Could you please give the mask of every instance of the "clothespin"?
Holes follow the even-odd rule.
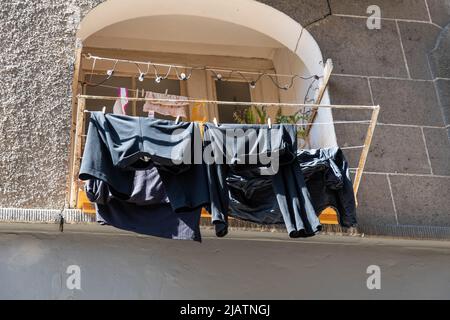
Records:
[[[218,125],[218,123],[216,117],[213,118],[213,122],[217,127]]]
[[[168,93],[168,88],[166,88],[165,93],[166,96]]]
[[[175,122],[177,125],[179,123],[180,117],[181,116],[177,116]]]
[[[271,119],[269,116],[267,120],[269,129],[273,128],[272,127]]]
[[[65,220],[63,214],[61,213],[63,212],[59,213],[57,220],[57,222],[59,225],[59,231],[62,232],[64,231],[64,226]]]
[[[102,111],[103,114],[107,113],[106,112],[106,106],[103,106]]]

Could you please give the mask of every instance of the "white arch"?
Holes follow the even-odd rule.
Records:
[[[276,40],[297,55],[303,62],[310,73],[322,75],[324,67],[319,63],[323,60],[321,50],[311,34],[298,23],[287,15],[269,6],[253,0],[126,0],[108,0],[91,10],[81,22],[77,37],[83,41],[93,34],[110,25],[124,21],[139,18],[166,15],[187,15],[215,19],[243,26],[255,30]],[[315,147],[337,145],[333,127],[324,130],[324,126],[318,129],[314,126],[311,132],[311,145]],[[332,121],[331,110],[319,110],[317,120],[323,122]],[[326,93],[322,103],[329,103],[329,97]]]

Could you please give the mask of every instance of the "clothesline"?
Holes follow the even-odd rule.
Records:
[[[119,86],[115,86],[103,84],[102,83],[98,84],[86,82],[79,82],[83,85],[85,85],[93,87],[99,87],[113,89],[121,89],[123,88],[127,90],[127,91],[136,92],[145,91],[145,89],[141,88],[134,89],[121,87]],[[320,89],[318,88],[313,89],[316,91]]]
[[[278,106],[293,107],[316,108],[344,109],[351,109],[372,110],[379,109],[379,105],[367,106],[369,105],[343,105],[321,104],[290,103],[280,102],[259,102],[237,101],[222,101],[218,100],[196,99],[187,99],[182,101],[188,103],[211,104],[217,104],[231,106]],[[128,101],[157,102],[178,102],[181,100],[173,99],[147,98],[141,98],[130,97],[126,98]],[[108,100],[115,101],[120,97],[110,96],[77,95],[78,99],[93,100]]]
[[[341,150],[358,149],[364,148],[366,146],[364,145],[360,146],[356,146],[348,147],[340,147]],[[356,171],[359,169],[357,168],[349,168],[350,171]],[[86,135],[82,135],[83,138],[85,138],[88,136]],[[81,159],[83,159],[83,157],[78,158]]]
[[[323,122],[314,122],[300,123],[290,124],[293,125],[297,126],[316,125],[322,125],[341,124],[370,124],[370,120],[353,121],[349,120],[350,121],[343,121]],[[97,111],[85,110],[84,111],[86,113],[90,113],[95,112]]]
[[[251,102],[225,101],[201,99],[189,99],[183,102],[206,104],[218,104],[224,106],[236,105],[245,106],[283,106],[301,108],[312,108],[312,110],[316,110],[320,108],[358,110],[371,110],[371,120],[352,121],[316,122],[310,120],[310,123],[297,124],[301,126],[322,124],[355,123],[368,124],[367,132],[364,141],[364,145],[346,146],[342,147],[343,150],[348,149],[362,149],[357,168],[352,168],[355,173],[353,188],[355,195],[358,191],[372,139],[376,125],[380,107],[379,105],[344,105],[322,104],[291,103],[277,102]],[[74,150],[74,161],[71,171],[71,195],[70,202],[72,206],[75,206],[77,197],[77,177],[80,167],[80,160],[84,139],[83,134],[85,117],[84,116],[84,111],[86,107],[86,100],[105,100],[116,101],[119,97],[113,96],[78,95],[77,116],[75,129]],[[128,98],[128,101],[171,102],[179,102],[178,99],[133,98]],[[309,138],[307,134],[306,140]]]
[[[110,61],[115,63],[119,62],[144,66],[147,65],[158,66],[162,67],[183,69],[196,70],[202,70],[220,72],[226,72],[239,73],[251,75],[255,75],[259,76],[263,75],[275,77],[295,77],[303,79],[314,77],[315,76],[303,77],[296,74],[282,74],[262,72],[249,71],[241,70],[220,68],[211,66],[191,66],[172,64],[157,63],[149,61],[139,61],[133,60],[102,57],[89,54],[84,54],[85,58],[89,60],[97,60]]]
[[[348,150],[357,149],[361,149],[365,147],[365,145],[357,145],[355,146],[350,146],[340,147],[341,150]],[[84,139],[88,138],[87,137],[87,136],[88,135],[84,134],[80,136]],[[350,168],[350,170],[357,170],[357,168]],[[81,159],[83,158],[81,157],[80,157]]]
[[[116,86],[101,84],[97,84],[86,82],[81,82],[81,84],[89,86],[101,87],[103,88],[116,89],[120,89],[125,87],[123,87]],[[124,88],[128,91],[137,92],[142,90],[144,89],[136,89]]]
[[[144,88],[139,88],[133,89],[116,86],[108,85],[106,85],[102,83],[97,83],[81,82],[82,85],[86,85],[92,87],[99,87],[113,89],[125,89],[128,91],[126,92],[131,92],[136,94],[136,97],[139,97],[139,92],[142,92],[142,96],[144,96],[147,91],[146,92]],[[311,100],[307,98],[312,87],[312,82],[311,84],[308,88],[307,93],[306,91],[304,102],[311,101]],[[315,91],[319,90],[318,86],[317,88],[312,89]],[[169,89],[166,89],[166,95],[168,90]]]

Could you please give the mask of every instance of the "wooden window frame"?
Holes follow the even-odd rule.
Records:
[[[70,208],[76,208],[80,184],[77,178],[81,161],[81,154],[83,143],[78,143],[75,133],[78,128],[84,132],[85,120],[85,104],[79,104],[77,96],[84,93],[83,81],[88,74],[104,75],[111,65],[106,63],[98,63],[93,70],[91,62],[82,56],[89,53],[98,56],[141,61],[149,61],[161,63],[189,65],[206,65],[210,67],[257,72],[262,70],[274,72],[273,62],[269,59],[207,55],[185,54],[115,49],[84,47],[79,42],[77,46],[72,87],[72,118],[70,134],[69,171],[67,182],[66,206]],[[201,70],[188,81],[180,81],[180,94],[190,96],[194,98],[212,99],[216,97],[215,85],[212,75],[207,71]],[[137,67],[123,66],[116,68],[115,76],[131,77],[132,82],[132,89],[136,89]],[[208,121],[217,116],[217,106],[208,109]],[[177,79],[176,72],[169,73],[168,79]],[[252,100],[263,101],[261,96],[256,96],[252,93]],[[132,113],[136,115],[136,103],[132,104]],[[192,85],[196,76],[199,80],[199,84]],[[234,76],[230,81],[244,81]],[[151,70],[148,78],[155,77]],[[145,65],[139,67],[146,69]]]

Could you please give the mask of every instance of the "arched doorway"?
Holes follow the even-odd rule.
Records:
[[[78,86],[76,93],[91,89],[82,86],[87,76],[91,80],[112,68],[111,62],[86,60],[81,54],[92,54],[105,57],[195,66],[213,66],[229,70],[265,71],[280,74],[296,74],[306,77],[323,76],[323,59],[319,46],[307,30],[287,15],[271,7],[253,0],[227,1],[191,0],[180,1],[172,0],[108,0],[99,5],[86,15],[82,21],[77,36],[82,45],[80,52],[80,65],[76,76]],[[239,75],[227,73],[232,81],[224,83],[215,81],[215,75],[204,71],[195,71],[189,80],[181,83],[174,77],[169,77],[163,88],[174,94],[181,94],[196,98],[225,100],[239,97],[239,101],[284,102],[303,103],[306,96],[314,94],[309,82],[297,79],[288,91],[273,84],[273,80],[267,77],[261,80],[255,88],[249,89],[247,84],[242,82]],[[121,65],[115,69],[117,77],[111,85],[136,89],[148,89],[155,90],[154,80],[143,83],[137,81],[139,66]],[[337,145],[333,125],[312,126],[310,134],[310,147],[322,147]],[[232,116],[221,111],[220,107],[208,109],[206,117],[211,121],[213,116],[224,122]],[[320,109],[315,120],[323,123],[332,122],[331,110],[327,109]],[[133,105],[133,115],[139,115],[141,105]],[[329,103],[328,95],[326,91],[321,103]],[[275,115],[278,109],[272,108],[268,113]],[[279,84],[287,83],[290,79],[280,79]],[[288,114],[296,110],[282,110]],[[165,73],[164,69],[157,72]],[[108,92],[107,88],[102,92]]]

